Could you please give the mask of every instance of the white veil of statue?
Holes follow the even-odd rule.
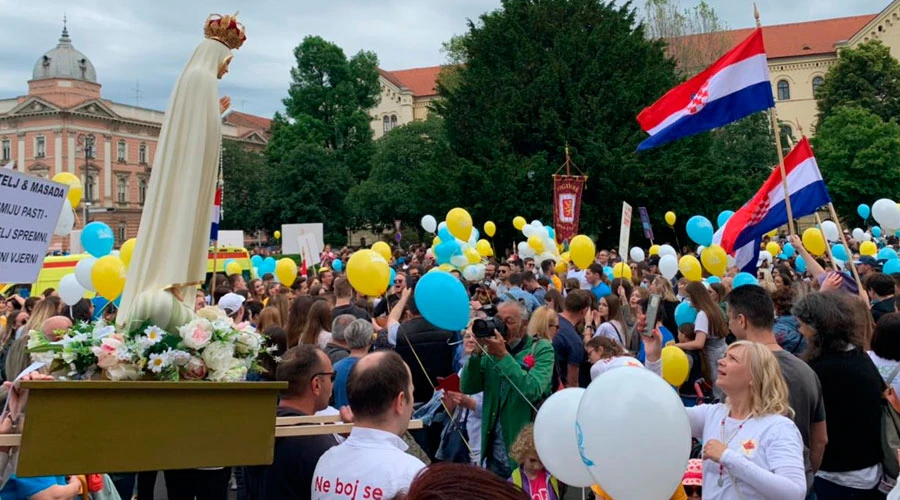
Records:
[[[222,42],[206,38],[197,47],[178,80],[169,101],[153,161],[150,181],[135,247],[128,271],[117,320],[118,325],[129,329],[146,320],[152,320],[162,328],[177,326],[189,320],[193,309],[196,286],[204,281],[207,269],[209,234],[218,172],[221,137],[221,119],[218,91],[219,70],[231,56],[231,50]],[[182,300],[182,304],[177,304],[176,293]]]

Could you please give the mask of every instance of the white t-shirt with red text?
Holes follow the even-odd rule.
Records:
[[[370,428],[354,427],[346,441],[323,454],[316,467],[311,488],[311,500],[387,500],[408,489],[413,479],[426,465],[419,459],[406,453],[408,447],[400,437],[388,432]]]

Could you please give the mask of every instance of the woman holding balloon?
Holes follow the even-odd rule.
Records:
[[[704,349],[708,362],[712,365],[716,364],[724,355],[727,346],[725,338],[729,332],[725,316],[718,305],[712,299],[703,284],[699,282],[689,282],[685,288],[685,293],[690,303],[697,311],[697,316],[694,322],[694,331],[695,337],[693,341],[675,344],[684,351]],[[723,393],[716,385],[717,372],[713,371],[710,375],[716,397],[722,399]]]
[[[807,493],[802,438],[796,426],[789,417],[793,414],[788,401],[788,391],[777,360],[767,347],[757,343],[738,341],[728,347],[725,356],[717,363],[718,378],[716,384],[727,397],[724,403],[696,406],[687,409],[692,435],[703,442],[703,498],[719,500],[803,500]],[[659,361],[661,353],[661,338],[657,332],[652,338],[643,338],[648,364]]]

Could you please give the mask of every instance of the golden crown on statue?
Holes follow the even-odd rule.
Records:
[[[205,37],[211,39],[219,41],[232,49],[239,49],[246,39],[245,30],[244,26],[237,21],[238,12],[233,15],[210,14],[205,23],[204,32]]]

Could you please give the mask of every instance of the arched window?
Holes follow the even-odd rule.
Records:
[[[85,178],[84,195],[84,199],[89,202],[94,201],[95,189],[95,178],[91,175],[87,175]]]
[[[791,126],[786,124],[782,124],[780,127],[782,136],[785,137],[793,139],[794,135],[793,134],[793,130]]]
[[[813,96],[815,97],[818,92],[819,88],[824,84],[824,78],[820,76],[813,77],[812,84]]]
[[[383,121],[383,132],[385,133],[389,132],[391,128],[390,119],[388,116],[384,116]]]
[[[127,179],[123,176],[119,176],[117,180],[117,199],[119,203],[126,203],[127,199]]]
[[[140,178],[139,183],[139,203],[141,204],[145,203],[146,198],[147,184],[147,180],[144,178]]]
[[[147,162],[147,148],[146,144],[140,144],[139,149],[139,163],[142,164],[146,164]]]
[[[783,101],[790,100],[790,86],[787,80],[780,80],[777,84],[778,100]]]
[[[391,118],[391,129],[396,128],[398,125],[398,119],[396,115],[392,115]]]
[[[117,228],[117,241],[120,245],[125,242],[127,238],[125,237],[127,236],[126,232],[127,226],[125,222],[119,222]]]

